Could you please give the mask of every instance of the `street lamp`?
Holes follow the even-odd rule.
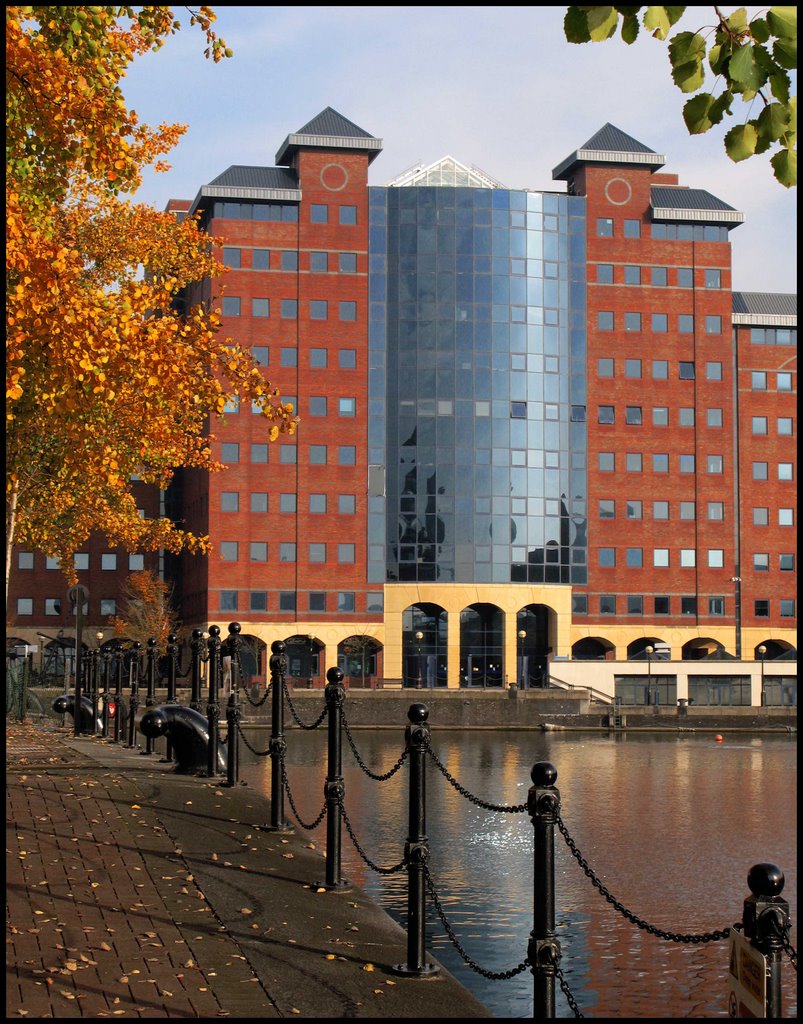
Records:
[[[648,704],[653,704],[653,699],[651,683],[651,657],[654,652],[654,647],[651,645],[647,645],[645,649],[648,671]],[[655,695],[656,699],[654,703],[657,704],[657,687]]]
[[[421,646],[421,642],[423,639],[424,634],[420,630],[415,632],[415,637],[418,646],[417,671],[416,688],[421,688],[422,684]]]
[[[526,683],[524,667],[524,641],[527,635],[525,629],[518,630],[519,648],[519,688],[524,689],[526,688]]]
[[[311,689],[313,686],[313,666],[314,644],[314,637],[312,634],[308,634],[309,648],[309,657],[308,676],[307,687]]]
[[[764,661],[767,650],[766,646],[762,644],[757,649],[760,659],[761,683],[761,698],[760,702],[762,707],[765,706],[765,692],[764,688],[765,684]]]
[[[741,577],[736,575],[729,580],[734,584],[735,590],[735,607],[734,611],[735,623],[735,652],[736,658],[741,660],[742,656],[741,621]]]

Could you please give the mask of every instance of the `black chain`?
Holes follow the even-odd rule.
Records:
[[[431,759],[447,780],[460,794],[476,805],[489,810],[507,813],[523,813],[528,809],[526,804],[513,806],[497,805],[486,802],[474,796],[454,779],[443,764],[438,759],[431,747],[429,737],[425,735],[424,742],[425,748]]]
[[[248,702],[252,707],[259,707],[263,705],[271,692],[272,686],[272,680],[268,685],[263,695],[259,700],[255,701],[250,696],[246,687],[245,687],[240,680],[239,686],[243,691]]]
[[[325,816],[327,807],[325,802],[318,816],[314,822],[307,824],[301,818],[295,804],[289,785],[286,772],[284,756],[281,756],[280,761],[282,786],[287,795],[290,805],[295,816],[300,825],[307,831],[312,831],[318,826]]]
[[[325,703],[322,711],[317,720],[311,724],[305,724],[299,717],[296,711],[289,693],[288,688],[283,676],[281,677],[283,692],[292,715],[299,727],[306,730],[313,730],[318,727],[326,716],[328,709]]]
[[[395,765],[387,773],[381,774],[376,774],[371,771],[362,759],[357,749],[350,731],[345,715],[343,714],[341,721],[349,743],[355,758],[360,768],[371,778],[377,781],[385,781],[389,779],[401,768],[409,753],[409,745],[405,747]]]
[[[779,929],[782,948],[786,953],[790,961],[792,967],[797,973],[797,954],[791,944],[789,936],[790,935],[791,923],[788,923],[785,928]],[[777,928],[777,921],[774,920]]]
[[[339,804],[341,816],[351,839],[358,853],[368,866],[378,873],[386,875],[397,873],[403,869],[407,863],[407,857],[397,864],[389,868],[384,868],[376,864],[370,860],[360,845],[356,837],[341,800],[340,799]]]
[[[493,972],[480,967],[461,946],[446,917],[436,892],[428,867],[425,863],[423,867],[426,884],[431,898],[440,919],[449,938],[467,965],[477,973],[490,980],[507,980],[520,974],[530,966],[530,962],[527,958],[515,968],[504,972]]]
[[[700,944],[728,938],[731,927],[716,931],[697,935],[672,933],[660,929],[640,919],[616,900],[595,875],[572,840],[564,823],[559,815],[557,815],[557,825],[571,852],[592,883],[612,906],[635,925],[649,933],[673,942],[691,944]]]
[[[271,752],[269,748],[263,751],[258,750],[253,747],[246,737],[238,721],[237,726],[238,735],[243,741],[248,749],[254,754],[259,757],[263,757],[268,755]]]
[[[558,982],[561,989],[576,1019],[577,1018],[584,1018],[584,1014],[580,1010],[570,990],[567,982],[563,974],[558,965],[557,959],[552,955],[552,961]]]

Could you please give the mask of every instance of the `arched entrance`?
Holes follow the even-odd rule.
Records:
[[[604,638],[598,637],[586,637],[576,642],[572,647],[572,659],[585,661],[598,660],[613,660],[615,656],[615,646]]]
[[[519,688],[544,688],[549,686],[549,654],[553,648],[550,642],[550,609],[544,605],[528,605],[518,611],[516,621],[517,676],[516,681]]]
[[[429,603],[410,605],[402,612],[402,641],[403,685],[408,687],[427,688],[447,685],[448,656],[447,651],[447,613],[440,605]]]
[[[301,635],[296,634],[284,640],[286,647],[285,655],[287,659],[286,682],[297,688],[305,687],[310,688],[324,685],[321,677],[321,653],[323,646],[313,634]]]
[[[474,686],[489,687],[502,686],[504,682],[504,614],[500,608],[492,604],[478,603],[463,609],[460,616],[460,670],[461,686]]]
[[[338,644],[338,666],[344,674],[344,684],[350,687],[370,688],[376,683],[376,679],[381,673],[381,646],[376,639],[367,635],[361,634],[350,636]]]

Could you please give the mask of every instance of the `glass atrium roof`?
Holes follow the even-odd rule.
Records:
[[[421,186],[470,187],[485,188],[506,188],[506,186],[491,177],[477,167],[468,167],[448,155],[425,167],[418,164],[391,181],[385,183],[386,187]]]

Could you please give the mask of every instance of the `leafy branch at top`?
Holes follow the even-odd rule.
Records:
[[[770,160],[776,179],[786,187],[796,186],[796,101],[789,72],[797,69],[797,7],[771,7],[749,21],[744,7],[727,14],[713,6],[715,24],[694,32],[680,31],[670,37],[669,33],[688,9],[684,7],[638,7],[568,7],[563,26],[567,40],[572,43],[600,42],[613,37],[621,25],[620,36],[629,45],[637,40],[642,27],[655,39],[667,41],[672,78],[682,93],[695,94],[684,104],[683,119],[690,134],[703,134],[727,117],[734,117],[733,106],[737,99],[748,105],[743,122],[729,129],[724,139],[726,154],[736,162],[774,150]],[[720,92],[705,91],[706,64],[715,77]],[[754,117],[756,98],[760,101],[760,110]]]

